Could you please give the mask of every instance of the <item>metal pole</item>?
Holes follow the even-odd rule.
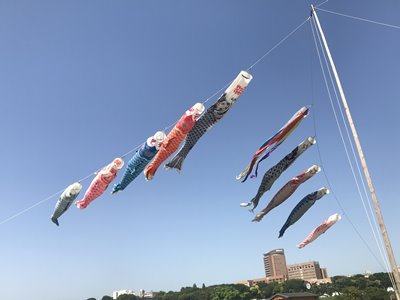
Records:
[[[312,16],[315,16],[315,20],[324,44],[325,49],[330,62],[343,104],[354,139],[359,155],[364,173],[366,178],[369,189],[371,196],[378,220],[380,229],[384,242],[386,250],[392,270],[394,277],[395,284],[394,289],[396,294],[397,300],[400,300],[400,297],[398,287],[400,287],[400,277],[399,272],[394,256],[390,241],[384,222],[383,218],[375,191],[368,169],[367,165],[361,146],[358,136],[342,87],[336,68],[334,63],[324,34],[322,29],[314,6],[311,5],[312,12]]]

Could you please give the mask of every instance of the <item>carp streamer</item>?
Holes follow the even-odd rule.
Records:
[[[252,75],[245,71],[241,71],[234,81],[230,85],[216,102],[202,115],[194,126],[190,131],[187,136],[184,144],[177,154],[165,166],[166,169],[175,169],[179,172],[182,168],[183,163],[188,154],[201,137],[219,121],[222,119],[236,102],[240,96],[244,91],[252,79]]]
[[[302,107],[277,133],[269,139],[257,150],[252,159],[250,163],[236,178],[238,180],[242,180],[242,182],[245,182],[251,173],[255,164],[256,166],[255,174],[251,177],[257,177],[258,168],[259,164],[271,154],[290,134],[300,123],[309,113],[309,107]]]

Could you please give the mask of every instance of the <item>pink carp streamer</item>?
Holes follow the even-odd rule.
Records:
[[[87,207],[90,203],[104,193],[108,186],[117,176],[117,172],[123,167],[124,163],[121,158],[115,158],[112,163],[111,163],[98,172],[96,172],[96,176],[91,183],[85,194],[83,198],[75,203],[78,208],[83,209]]]
[[[296,191],[299,186],[316,174],[320,171],[320,166],[314,165],[302,173],[297,176],[293,178],[282,187],[274,196],[268,204],[252,221],[257,222],[261,221],[264,216],[270,211],[281,204],[285,201]]]
[[[171,155],[176,151],[180,144],[186,136],[196,123],[200,116],[205,110],[204,105],[200,103],[196,103],[193,107],[186,111],[175,126],[167,136],[161,145],[160,149],[154,158],[152,162],[148,165],[144,171],[144,175],[147,180],[152,180],[157,170],[162,163]]]
[[[321,235],[324,233],[338,221],[342,218],[341,217],[340,215],[336,213],[337,214],[332,215],[326,220],[313,230],[306,239],[301,242],[297,247],[300,249],[304,247],[316,239]]]
[[[297,127],[299,125],[303,118],[307,117],[309,111],[309,107],[302,107],[276,134],[269,139],[257,150],[252,159],[250,163],[236,178],[238,180],[243,180],[240,182],[245,182],[255,166],[256,166],[255,174],[250,177],[257,177],[259,163],[268,157]]]

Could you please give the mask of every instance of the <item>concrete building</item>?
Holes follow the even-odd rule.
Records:
[[[265,276],[267,277],[271,277],[284,276],[288,277],[288,273],[285,256],[284,251],[284,249],[275,249],[263,255],[264,264]]]
[[[297,264],[292,264],[287,266],[289,279],[300,279],[311,282],[316,282],[314,281],[325,279],[327,276],[327,270],[322,271],[320,267],[319,262],[313,261],[309,262],[308,262]],[[326,275],[324,279],[323,272],[325,276]]]
[[[114,291],[113,294],[113,299],[117,299],[119,296],[124,294],[135,295],[133,291],[131,290],[121,290],[117,291]]]
[[[289,278],[286,276],[274,276],[270,277],[265,277],[248,280],[244,280],[236,282],[235,284],[242,284],[247,286],[250,287],[257,285],[259,283],[265,283],[267,284],[273,282],[283,282],[287,280]]]
[[[325,279],[329,278],[327,270],[327,268],[321,268],[322,279]]]
[[[153,292],[154,291],[146,292],[145,290],[141,289],[139,291],[139,295],[137,295],[141,298],[144,298],[151,299],[155,297],[157,293]]]
[[[320,284],[327,283],[331,283],[331,280],[328,276],[327,268],[320,268],[319,262],[314,261],[298,264],[286,265],[286,261],[284,249],[275,249],[271,251],[263,254],[265,277],[253,279],[244,280],[236,282],[236,284],[242,284],[250,287],[261,283],[282,282],[292,279],[300,279],[312,283]]]

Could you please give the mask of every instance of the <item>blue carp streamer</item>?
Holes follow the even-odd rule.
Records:
[[[297,222],[314,204],[314,203],[325,195],[329,193],[329,190],[325,187],[324,187],[320,189],[310,194],[309,194],[300,201],[291,212],[289,216],[279,233],[279,238],[282,237],[287,228]]]
[[[114,194],[125,189],[145,168],[147,165],[154,157],[157,153],[162,143],[165,138],[165,134],[160,131],[153,136],[148,138],[147,140],[135,154],[128,163],[123,177],[119,183],[115,185],[111,193]]]

